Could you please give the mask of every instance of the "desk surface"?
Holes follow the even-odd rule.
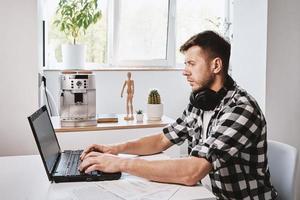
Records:
[[[166,116],[163,116],[161,121],[148,121],[145,115],[144,120],[143,122],[137,122],[136,120],[128,121],[124,120],[124,114],[120,114],[119,116],[118,114],[118,122],[114,123],[98,123],[97,126],[81,127],[61,127],[60,120],[61,119],[57,116],[51,118],[55,131],[59,133],[68,132],[92,131],[112,130],[129,129],[148,128],[163,127],[170,123],[174,122],[174,120]]]
[[[71,200],[72,198],[67,196],[66,190],[67,191],[88,186],[95,185],[95,182],[62,183],[56,184],[55,183],[51,184],[48,180],[40,156],[36,155],[32,155],[30,156],[20,156],[0,157],[0,164],[1,168],[0,173],[0,193],[1,199],[18,200],[39,200],[43,199],[52,200]],[[204,200],[208,200],[215,199],[212,193],[208,191],[205,187],[201,186],[188,187],[184,186],[180,186],[180,189],[172,196],[170,200],[187,200],[191,199]],[[84,199],[90,199],[89,197]]]

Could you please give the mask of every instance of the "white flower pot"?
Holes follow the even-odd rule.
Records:
[[[163,104],[147,104],[147,117],[149,121],[160,121],[163,114]]]
[[[143,122],[143,119],[144,115],[142,114],[136,114],[136,121],[139,122]]]
[[[85,66],[85,49],[86,49],[85,45],[81,45],[77,44],[76,45],[72,44],[63,44],[62,47],[63,66],[66,69],[83,69]]]

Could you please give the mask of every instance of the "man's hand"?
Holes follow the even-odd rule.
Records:
[[[106,153],[110,154],[114,154],[114,155],[118,154],[117,148],[116,146],[106,145],[100,145],[94,144],[86,148],[80,156],[80,159],[83,160],[85,158],[88,153],[93,152]]]
[[[103,153],[95,152],[89,152],[84,158],[82,162],[79,167],[80,172],[81,171],[83,171],[86,173],[97,170],[109,173],[120,172],[121,170],[121,163],[125,160],[115,155]]]

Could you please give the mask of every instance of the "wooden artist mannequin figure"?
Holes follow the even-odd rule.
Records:
[[[135,81],[131,80],[131,74],[129,71],[127,74],[128,80],[125,80],[121,93],[121,98],[123,97],[123,93],[126,86],[127,84],[127,92],[126,107],[127,115],[123,118],[126,120],[132,120],[134,119],[133,114],[133,105],[132,100],[133,102],[134,88],[134,82]]]

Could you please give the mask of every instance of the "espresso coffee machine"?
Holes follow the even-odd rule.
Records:
[[[93,126],[97,125],[96,114],[96,98],[95,75],[90,71],[63,71],[60,76],[61,87],[60,104],[60,112],[61,126],[66,127],[72,127]]]

